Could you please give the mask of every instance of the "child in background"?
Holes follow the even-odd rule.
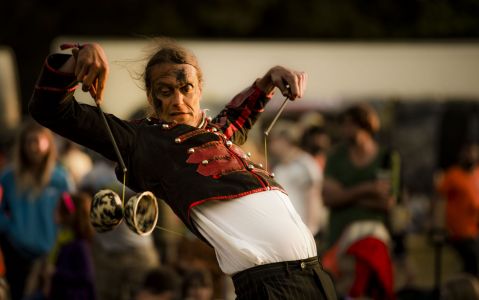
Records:
[[[177,300],[180,293],[181,280],[179,276],[174,270],[167,267],[161,267],[159,268],[155,268],[150,270],[143,280],[143,284],[137,292],[133,300]]]
[[[58,255],[55,262],[55,268],[51,280],[51,286],[48,299],[55,300],[65,299],[74,300],[96,300],[94,281],[93,266],[90,247],[90,242],[93,235],[93,229],[89,220],[89,215],[91,200],[87,194],[76,194],[71,196],[64,192],[59,203],[56,217],[59,224],[72,232],[71,238],[58,246]]]
[[[186,273],[183,279],[182,288],[183,299],[188,300],[209,300],[213,299],[213,281],[211,273],[206,269],[193,269]]]
[[[0,205],[0,246],[3,252],[6,271],[6,278],[8,282],[12,299],[22,299],[27,281],[34,265],[45,257],[51,251],[57,236],[57,225],[54,221],[54,214],[61,194],[70,189],[68,175],[62,167],[57,164],[57,157],[53,134],[47,129],[32,121],[28,120],[24,122],[17,135],[15,145],[12,154],[13,159],[11,165],[7,166],[0,176],[0,184],[2,191],[2,197]]]

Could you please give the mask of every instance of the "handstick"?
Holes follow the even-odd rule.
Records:
[[[288,100],[288,96],[286,96],[281,106],[273,119],[271,123],[268,127],[266,131],[264,131],[265,136],[268,136],[272,128],[281,114],[284,109],[286,105]],[[291,93],[289,84],[286,84],[285,86],[287,90]]]
[[[284,109],[288,102],[288,96],[286,96],[282,104],[278,110],[278,111],[272,121],[268,127],[264,132],[264,146],[265,164],[265,168],[267,172],[268,170],[268,160],[267,141],[267,136],[268,138],[270,132]],[[290,86],[286,84],[286,87],[289,91]]]
[[[94,99],[105,126],[107,130],[109,136],[114,148],[114,150],[117,156],[117,158],[122,168],[122,170],[125,176],[127,169],[123,160],[115,139],[113,135],[109,125],[103,111],[102,110],[100,104],[97,100],[97,90],[98,80],[96,79],[89,89],[89,92],[93,99]]]
[[[126,181],[126,177],[127,169],[120,152],[115,139],[105,116],[101,108],[100,104],[101,103],[97,101],[97,91],[96,87],[98,84],[98,80],[95,80],[94,84],[90,87],[89,92],[93,99],[94,99],[102,119],[105,125],[106,129],[114,148],[114,150],[117,156],[117,158],[121,166],[123,173],[123,179],[122,198],[123,208],[125,204]]]
[[[268,136],[272,128],[281,114],[285,107],[288,102],[288,98],[287,96],[284,100],[284,101],[278,111],[271,123],[268,127],[266,131],[264,131],[265,136]]]
[[[265,170],[268,171],[268,159],[267,142],[267,138],[272,128],[281,114],[285,107],[288,102],[288,97],[286,97],[284,101],[278,111],[271,123],[268,127],[267,130],[264,131],[264,146],[265,166]]]
[[[121,166],[124,173],[128,172],[127,171],[127,169],[123,160],[120,152],[115,139],[113,135],[109,125],[103,111],[102,110],[99,103],[97,103],[97,107],[104,123],[113,146],[119,162]]]

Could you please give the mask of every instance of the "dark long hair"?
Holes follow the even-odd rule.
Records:
[[[31,190],[35,192],[39,191],[49,183],[57,158],[57,151],[54,142],[54,137],[50,130],[40,125],[32,120],[27,120],[20,129],[14,146],[13,159],[13,168],[16,180],[17,190],[22,191]],[[48,152],[39,164],[33,164],[28,157],[27,152],[27,136],[33,133],[43,134],[48,140],[50,144]]]

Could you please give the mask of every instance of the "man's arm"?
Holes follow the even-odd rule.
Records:
[[[117,161],[114,150],[104,125],[100,117],[98,109],[89,105],[77,103],[73,96],[75,90],[78,86],[79,78],[83,83],[83,89],[91,92],[99,103],[102,99],[105,76],[103,70],[108,68],[104,62],[94,58],[100,56],[98,46],[87,45],[80,50],[73,51],[73,55],[59,54],[51,55],[47,58],[38,80],[31,100],[29,104],[29,109],[32,117],[42,125],[71,140],[94,150],[100,153],[110,160]],[[107,113],[106,117],[120,149],[125,159],[127,149],[133,144],[134,134],[132,125]],[[97,88],[91,89],[94,84]]]
[[[234,142],[241,145],[246,141],[248,132],[256,122],[266,105],[273,95],[273,91],[277,87],[283,95],[291,100],[296,100],[302,97],[305,91],[307,78],[306,73],[290,70],[280,66],[272,67],[262,78],[255,81],[254,85],[246,89],[234,97],[226,106],[215,118],[213,122],[220,126],[224,134]]]

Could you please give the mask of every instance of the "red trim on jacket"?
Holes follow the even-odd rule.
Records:
[[[67,88],[62,88],[46,87],[42,87],[37,85],[36,87],[35,85],[35,89],[40,90],[48,91],[53,92],[65,93],[69,93],[75,91],[78,87],[78,85],[73,86],[75,87]]]
[[[74,77],[75,75],[74,73],[64,72],[60,71],[56,69],[55,69],[48,64],[48,57],[45,61],[44,65],[46,69],[50,72],[54,73],[58,75]]]
[[[206,202],[216,200],[229,200],[237,198],[239,198],[252,194],[265,191],[273,190],[277,190],[282,192],[286,194],[286,192],[282,189],[277,187],[271,186],[267,186],[269,187],[260,188],[234,195],[218,196],[213,197],[197,201],[190,204],[187,214],[188,220],[191,224],[191,217],[190,213],[192,208],[196,206],[200,205]]]

